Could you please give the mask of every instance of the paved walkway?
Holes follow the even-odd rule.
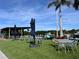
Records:
[[[6,55],[2,52],[0,50],[0,59],[8,59]]]

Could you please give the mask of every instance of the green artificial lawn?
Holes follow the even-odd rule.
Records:
[[[12,41],[14,40],[4,40],[6,41],[2,40],[0,42],[0,50],[4,53],[5,53],[6,56],[10,59],[79,59],[79,52],[68,52],[65,54],[64,52],[60,52],[56,51],[56,49],[52,46],[50,45],[54,43],[49,40],[44,40],[40,46],[41,47],[33,48],[29,48],[29,43],[28,42],[24,40],[25,41],[16,40]],[[79,50],[78,49],[78,51],[79,51]]]

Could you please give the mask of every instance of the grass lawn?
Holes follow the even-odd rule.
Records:
[[[79,59],[79,52],[76,53],[77,52],[71,53],[69,52],[65,54],[66,53],[62,52],[58,53],[55,49],[55,48],[51,46],[52,42],[49,40],[44,40],[41,45],[40,47],[34,48],[29,48],[29,43],[25,42],[27,41],[23,41],[15,40],[17,41],[8,40],[2,41],[1,39],[0,44],[0,50],[5,53],[8,57],[10,59]],[[79,51],[79,49],[77,50]]]

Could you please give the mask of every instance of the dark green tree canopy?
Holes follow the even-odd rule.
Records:
[[[51,2],[48,4],[48,8],[49,8],[53,5],[56,6],[55,10],[57,10],[61,5],[65,5],[70,6],[70,1],[66,0],[58,0]]]
[[[56,6],[55,10],[56,10],[62,5],[67,5],[69,8],[71,4],[77,11],[79,8],[79,0],[55,0],[56,1],[51,2],[48,4],[48,8],[50,8],[52,6]],[[74,2],[72,3],[71,1],[72,1]]]

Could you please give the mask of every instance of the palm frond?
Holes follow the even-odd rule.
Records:
[[[70,0],[69,1],[65,0],[62,0],[61,3],[63,5],[67,5],[69,8],[71,4]]]
[[[66,2],[66,0],[61,0],[61,4],[65,4]]]
[[[55,7],[56,3],[56,2],[52,2],[48,4],[48,8],[50,8],[53,4]]]
[[[72,3],[69,1],[67,1],[66,4],[69,8]]]
[[[59,5],[56,5],[55,11],[59,8],[61,4],[57,4]]]
[[[74,0],[73,8],[74,7],[77,11],[79,7],[79,0]]]
[[[56,8],[54,9],[56,10],[62,5],[67,5],[69,8],[71,4],[70,0],[69,1],[67,0],[57,0],[48,4],[48,8],[50,8],[53,4]]]

